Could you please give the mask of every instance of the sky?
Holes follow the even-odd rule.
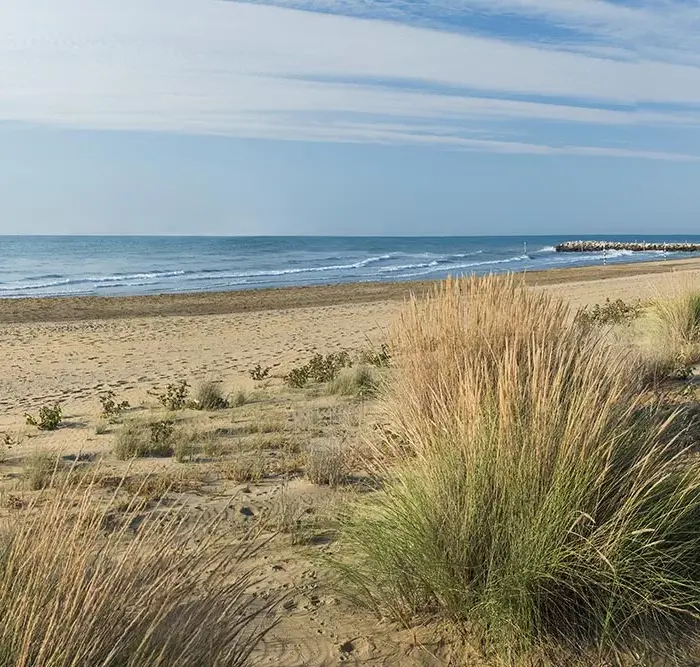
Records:
[[[145,0],[0,0],[0,234],[450,234],[697,233],[700,228],[700,1],[691,0]]]

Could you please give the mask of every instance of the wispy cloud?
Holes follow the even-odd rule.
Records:
[[[80,0],[4,0],[0,30],[0,119],[86,128],[181,132],[293,140],[417,144],[490,152],[591,155],[669,160],[696,160],[700,154],[697,132],[700,115],[700,9],[678,1],[633,7],[599,0],[474,0],[458,1],[280,0],[273,5],[225,0],[127,0],[86,4]]]

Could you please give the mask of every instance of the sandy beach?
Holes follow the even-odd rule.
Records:
[[[230,383],[247,383],[249,368],[259,363],[280,374],[315,351],[354,350],[380,344],[404,300],[411,294],[421,295],[432,286],[431,282],[364,284],[270,290],[140,297],[0,300],[0,362],[5,371],[0,382],[0,412],[3,423],[46,402],[61,400],[68,410],[83,410],[101,388],[116,387],[133,402],[142,400],[148,387],[182,377],[197,380],[213,374]],[[664,290],[671,272],[681,271],[693,277],[700,275],[700,259],[557,270],[523,275],[528,284],[545,288],[570,301],[573,307],[602,302],[607,298],[647,299]]]
[[[160,414],[150,391],[184,378],[195,388],[202,379],[215,378],[227,392],[244,391],[249,397],[245,406],[218,412],[183,411],[177,422],[192,424],[217,437],[219,455],[184,464],[171,459],[139,459],[134,471],[157,471],[187,488],[186,501],[197,512],[213,512],[225,507],[235,526],[244,518],[272,511],[283,498],[292,498],[314,521],[310,530],[321,530],[324,508],[342,506],[345,492],[316,486],[299,473],[298,460],[310,443],[355,442],[372,418],[372,405],[318,390],[290,391],[281,379],[291,368],[307,361],[315,352],[357,351],[380,347],[404,300],[412,293],[420,296],[432,283],[351,285],[232,293],[97,299],[0,300],[0,435],[8,444],[0,490],[11,498],[26,492],[24,467],[36,453],[51,452],[73,457],[87,451],[92,459],[105,458],[103,464],[112,475],[125,474],[126,462],[114,460],[113,449],[120,425],[101,425],[99,394],[108,389],[129,402],[136,417]],[[259,650],[266,665],[335,665],[340,657],[365,665],[445,665],[450,649],[431,628],[422,628],[420,635],[377,622],[370,614],[352,609],[316,582],[317,566],[308,551],[284,535],[274,541],[259,562],[259,574],[266,590],[292,596],[281,622]],[[604,302],[606,298],[644,301],[669,290],[677,271],[700,283],[700,260],[690,260],[584,268],[525,275],[525,281],[535,289],[546,289],[568,300],[574,308]],[[252,450],[263,456],[266,474],[258,483],[242,484],[229,471],[236,456]],[[65,422],[56,432],[40,432],[24,425],[24,414],[59,401]],[[269,378],[262,382],[253,381],[248,372],[257,364],[270,369]]]

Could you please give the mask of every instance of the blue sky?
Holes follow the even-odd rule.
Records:
[[[700,4],[693,0],[620,1],[588,0],[276,0],[269,2],[209,0],[0,0],[0,233],[431,234],[697,232],[700,219]]]

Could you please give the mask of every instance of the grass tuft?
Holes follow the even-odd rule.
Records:
[[[0,609],[4,618],[0,628],[0,664],[10,667],[152,667],[245,666],[251,653],[266,631],[269,605],[253,598],[247,561],[251,554],[251,541],[227,541],[215,536],[215,524],[195,537],[181,509],[142,512],[143,502],[111,503],[97,510],[93,490],[65,487],[38,506],[33,505],[17,514],[4,535],[0,561]],[[117,510],[126,512],[116,530],[104,532]],[[139,530],[131,530],[137,520]]]
[[[212,380],[205,380],[197,388],[195,399],[195,406],[201,410],[213,411],[227,408],[230,404],[224,395],[221,388],[220,383]]]
[[[410,302],[394,335],[396,374],[384,403],[390,427],[375,471],[383,488],[366,496],[344,521],[344,557],[338,565],[357,601],[404,621],[437,616],[480,634],[503,658],[556,645],[576,651],[589,648],[606,655],[622,650],[667,652],[693,639],[700,607],[700,461],[672,437],[677,416],[657,406],[644,405],[634,363],[593,326],[583,331],[560,300],[523,287],[512,276],[446,281],[424,302]]]

